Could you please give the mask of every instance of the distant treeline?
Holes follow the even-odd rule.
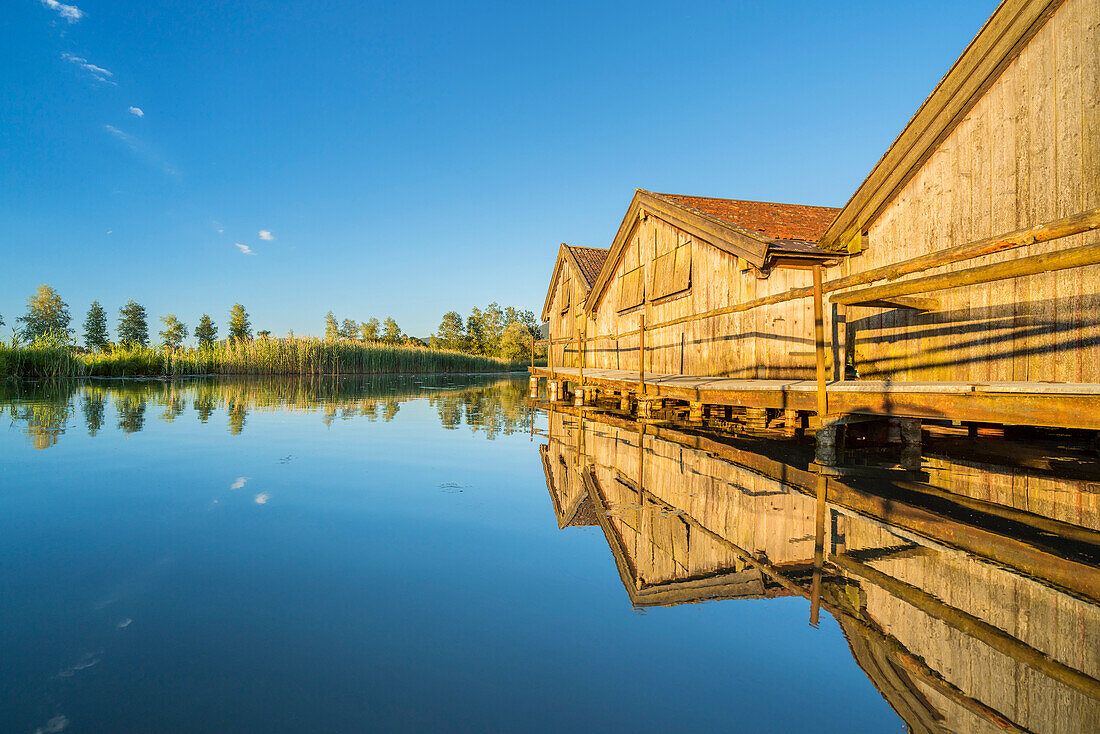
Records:
[[[345,320],[344,327],[352,323],[359,327],[350,339],[340,326],[335,334],[326,330],[326,338],[296,337],[273,338],[268,330],[259,331],[254,339],[249,315],[241,303],[230,310],[227,339],[217,341],[217,328],[207,314],[203,314],[194,332],[198,345],[195,349],[181,346],[189,330],[173,313],[163,317],[159,341],[151,348],[146,309],[132,300],[120,309],[116,341],[109,338],[105,309],[97,302],[91,305],[83,327],[84,347],[74,344],[68,307],[52,287],[43,284],[29,300],[27,314],[21,317],[10,345],[0,342],[0,377],[37,378],[96,376],[167,376],[205,374],[242,375],[345,374],[495,372],[523,369],[526,363],[484,351],[448,349],[433,337],[433,346],[403,334],[392,317],[387,319],[379,335],[377,321],[359,323]],[[330,313],[326,321],[336,322]],[[528,337],[526,358],[530,357]]]
[[[460,352],[467,354],[517,361],[530,360],[532,338],[538,339],[539,325],[532,311],[511,307],[501,308],[495,301],[484,308],[473,308],[465,319],[456,311],[445,313],[437,330],[426,340],[406,335],[391,316],[381,323],[375,318],[364,321],[347,318],[339,321],[331,310],[326,315],[324,321],[324,333],[326,341],[334,340],[368,342],[380,341],[391,344],[406,344]]]

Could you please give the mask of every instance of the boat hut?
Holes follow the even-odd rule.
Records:
[[[821,248],[850,254],[837,273],[864,279],[862,286],[833,294],[831,301],[847,311],[845,345],[859,377],[905,381],[927,380],[973,382],[1006,381],[1100,383],[1100,211],[1100,0],[1007,0],[999,6],[822,235]],[[866,287],[886,277],[893,282]]]
[[[639,366],[639,328],[645,323],[644,368],[647,373],[680,374],[750,378],[809,378],[814,376],[813,305],[808,300],[790,301],[772,307],[696,320],[692,316],[810,284],[813,265],[837,266],[846,255],[821,249],[815,244],[839,211],[835,208],[656,193],[638,189],[634,195],[585,306],[588,346],[585,367],[638,370]],[[684,317],[683,323],[661,324]]]
[[[585,302],[609,252],[607,248],[573,246],[561,243],[555,263],[541,316],[542,321],[549,324],[549,334],[551,338],[551,363],[561,366],[576,363],[575,345],[566,344],[561,338],[573,334],[581,322]]]

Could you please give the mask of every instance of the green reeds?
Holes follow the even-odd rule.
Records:
[[[208,375],[333,375],[413,373],[485,373],[523,370],[527,363],[444,350],[379,342],[334,341],[311,338],[299,338],[222,342],[207,348],[181,348],[175,349],[121,346],[107,352],[81,353],[66,345],[63,340],[44,337],[30,344],[0,345],[0,376],[27,379],[48,379],[60,377],[118,377]]]

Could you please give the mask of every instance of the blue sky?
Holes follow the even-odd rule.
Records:
[[[223,326],[231,303],[244,302],[256,328],[317,334],[329,308],[342,318],[395,317],[408,334],[428,335],[443,313],[495,301],[538,311],[558,243],[607,246],[636,187],[675,193],[841,206],[994,9],[995,2],[859,3],[501,3],[196,1],[5,0],[0,20],[0,307],[6,336],[32,290],[45,281],[60,290],[78,324],[92,299],[101,300],[113,318],[128,297],[145,304],[154,318],[173,311],[192,327],[204,310]]]

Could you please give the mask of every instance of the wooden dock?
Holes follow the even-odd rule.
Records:
[[[827,382],[828,422],[843,423],[848,416],[888,417],[1100,430],[1100,384],[1017,382],[897,382],[877,380],[850,380]],[[703,376],[646,374],[644,382],[639,382],[636,371],[585,368],[582,381],[578,367],[543,368],[535,367],[530,369],[533,379],[572,383],[574,395],[581,388],[599,391],[588,402],[592,404],[599,394],[621,400],[624,396],[636,401],[644,388],[644,399],[662,399],[713,406],[726,406],[812,413],[817,409],[817,383],[812,380],[750,380]]]

